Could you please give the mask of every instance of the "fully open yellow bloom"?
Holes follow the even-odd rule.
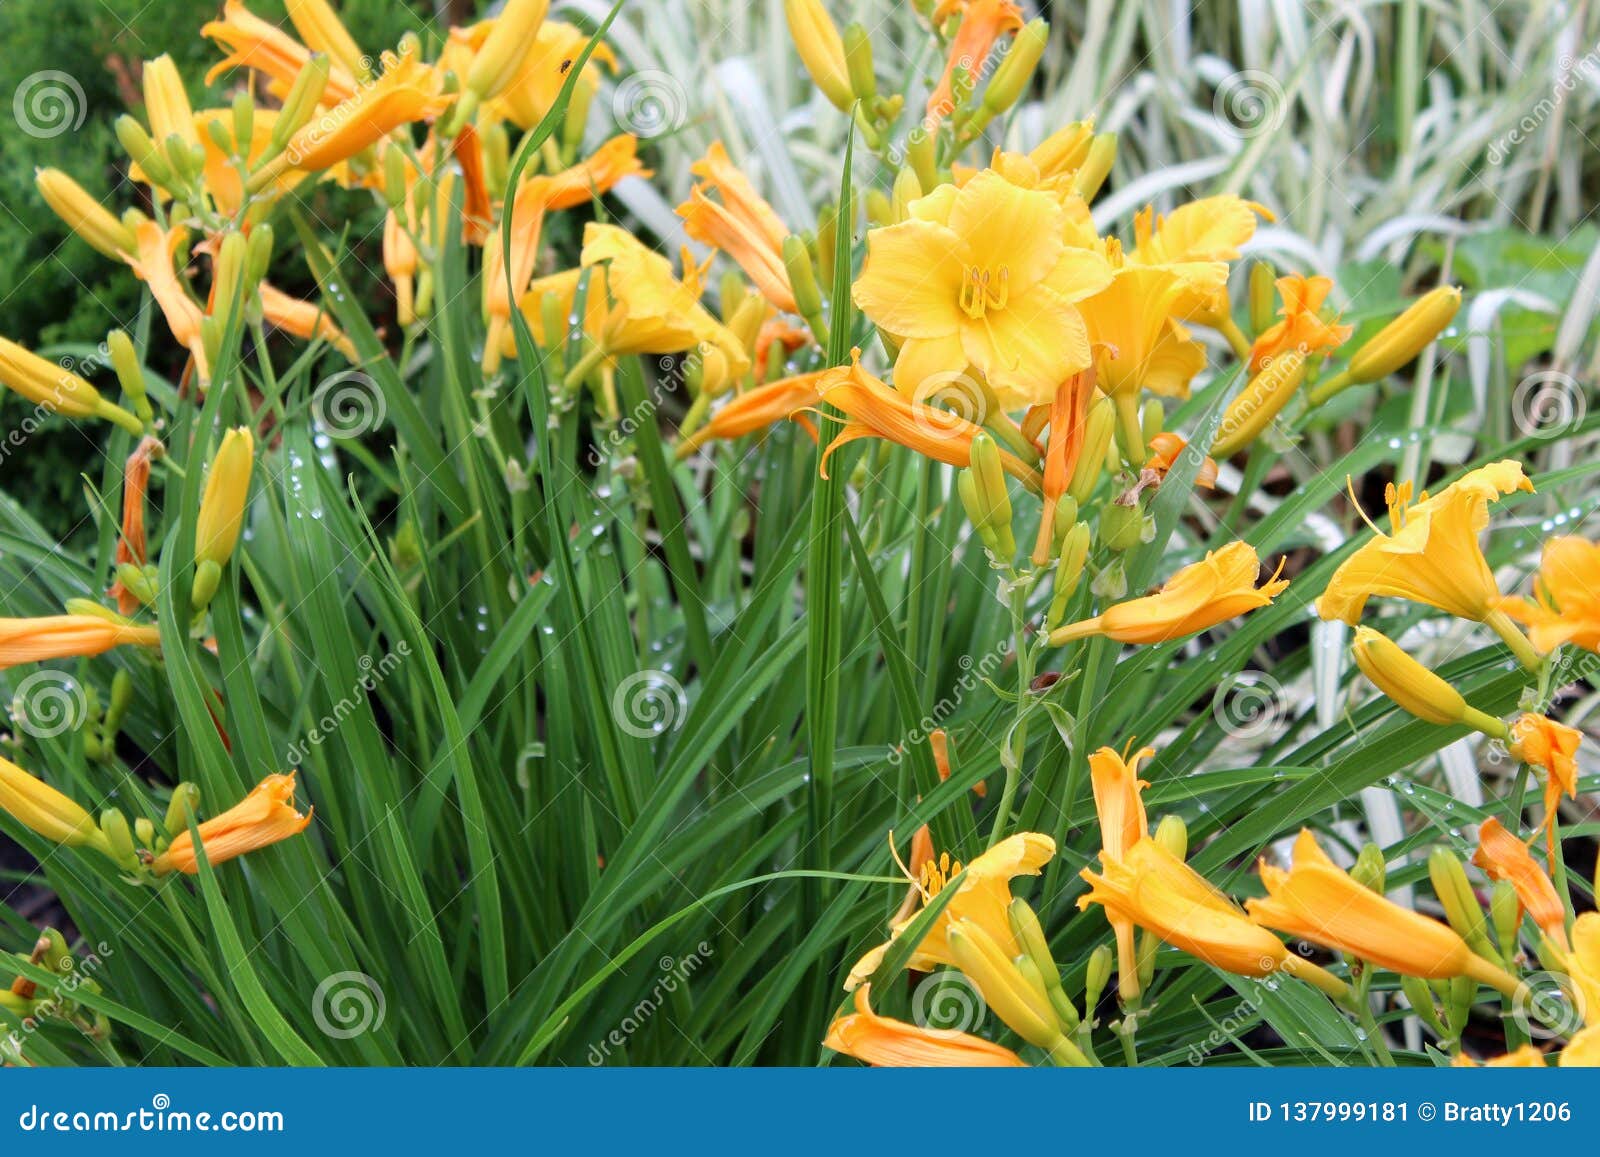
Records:
[[[198,829],[208,862],[213,866],[291,837],[305,830],[312,820],[313,809],[301,814],[294,807],[295,773],[268,775],[239,803],[221,814],[199,825]],[[158,875],[176,871],[192,875],[198,873],[198,860],[190,832],[182,831],[152,865]]]
[[[1260,573],[1260,563],[1253,546],[1238,540],[1180,570],[1155,594],[1119,603],[1099,615],[1064,626],[1051,633],[1050,641],[1054,646],[1097,634],[1126,643],[1154,644],[1184,637],[1267,605],[1289,585],[1276,577],[1280,570],[1259,588],[1254,585]]]
[[[26,827],[49,840],[66,846],[105,845],[105,839],[91,815],[73,800],[6,759],[0,757],[0,808]]]
[[[971,921],[995,942],[1009,960],[1023,953],[1011,928],[1007,908],[1011,901],[1010,881],[1018,875],[1037,875],[1055,854],[1055,842],[1047,836],[1029,832],[1008,837],[967,864],[956,894],[950,898],[909,958],[906,968],[926,972],[940,965],[958,967],[947,938],[954,921]],[[924,864],[920,881],[923,903],[930,903],[962,870],[962,865],[951,861],[947,853],[937,861]],[[852,969],[844,985],[847,991],[854,990],[875,972],[889,948],[910,923],[914,915],[893,926],[890,940],[867,952]]]
[[[1564,954],[1569,948],[1565,925],[1565,909],[1549,876],[1530,854],[1526,844],[1492,817],[1481,826],[1479,846],[1472,860],[1493,879],[1508,881],[1514,888],[1520,905],[1531,917],[1547,938]]]
[[[1534,583],[1535,599],[1530,601],[1519,597],[1502,597],[1495,605],[1514,619],[1528,626],[1533,644],[1541,652],[1547,653],[1568,642],[1590,651],[1600,651],[1600,545],[1574,536],[1551,538],[1544,544],[1539,574]]]
[[[1129,257],[1135,264],[1163,267],[1180,276],[1189,286],[1192,295],[1185,301],[1184,318],[1210,325],[1219,324],[1228,314],[1227,263],[1240,259],[1241,248],[1255,233],[1258,216],[1272,222],[1275,218],[1266,207],[1229,193],[1186,203],[1165,216],[1157,216],[1150,206],[1135,217],[1135,246]]]
[[[1110,282],[1111,272],[1101,253],[1066,241],[1073,224],[1057,195],[1013,182],[996,169],[981,171],[958,190],[948,185],[910,204],[910,219],[868,233],[868,256],[853,289],[855,303],[880,327],[902,340],[894,371],[897,390],[915,396],[928,378],[976,367],[1008,408],[1048,404],[1061,380],[1091,363],[1088,331],[1075,303],[1098,292]]]
[[[1100,903],[1115,926],[1129,923],[1144,928],[1165,942],[1220,969],[1240,975],[1262,977],[1282,972],[1301,977],[1334,995],[1342,993],[1345,986],[1334,977],[1287,950],[1278,938],[1250,918],[1229,898],[1155,839],[1140,839],[1121,857],[1101,852],[1102,875],[1085,868],[1080,874],[1092,890],[1077,901],[1080,910]]]
[[[1582,736],[1577,730],[1535,713],[1525,713],[1511,724],[1510,751],[1514,757],[1544,770],[1546,776],[1543,800],[1545,812],[1544,827],[1552,858],[1554,854],[1555,827],[1560,797],[1564,794],[1576,798],[1578,773],[1576,757]]]
[[[702,180],[692,188],[690,199],[676,208],[690,237],[726,252],[752,280],[758,290],[777,308],[794,314],[797,308],[785,268],[782,252],[783,241],[790,231],[769,204],[756,193],[747,176],[731,162],[721,141],[714,141],[704,157],[691,164],[691,172]],[[712,200],[710,192],[718,193],[719,200]]]
[[[967,1033],[946,1029],[929,1029],[875,1014],[869,1004],[870,985],[863,985],[855,992],[855,1013],[839,1017],[830,1026],[823,1046],[876,1066],[897,1067],[1025,1067],[1025,1063],[1012,1051]]]
[[[1276,357],[1293,352],[1307,358],[1312,354],[1337,348],[1350,336],[1353,327],[1326,321],[1321,316],[1325,300],[1333,286],[1332,280],[1324,276],[1307,277],[1294,274],[1276,280],[1276,284],[1283,303],[1280,313],[1281,319],[1258,336],[1251,349],[1251,373],[1257,372]]]
[[[1339,566],[1316,605],[1319,616],[1356,625],[1368,598],[1377,595],[1397,597],[1435,607],[1459,617],[1483,622],[1492,615],[1500,596],[1477,539],[1489,522],[1488,504],[1504,494],[1534,490],[1519,462],[1503,460],[1470,472],[1431,498],[1425,493],[1416,503],[1409,503],[1409,484],[1390,493],[1391,530],[1387,535],[1373,526],[1373,536]]]
[[[228,51],[227,57],[208,72],[204,80],[209,85],[229,69],[242,67],[258,71],[269,78],[268,92],[280,98],[286,94],[312,55],[309,48],[286,33],[277,25],[253,14],[241,0],[225,0],[222,19],[209,22],[201,28],[202,35],[216,41]],[[356,93],[356,75],[334,60],[323,99],[326,104],[337,104],[351,99]]]
[[[62,658],[98,655],[118,645],[131,644],[159,647],[159,629],[92,614],[66,614],[29,618],[0,618],[0,670],[26,663]]]
[[[1286,871],[1262,861],[1259,871],[1268,897],[1246,901],[1247,913],[1259,924],[1357,957],[1402,974],[1431,979],[1469,976],[1512,996],[1517,990],[1517,981],[1471,951],[1466,942],[1448,926],[1393,903],[1352,878],[1330,860],[1307,829],[1296,840],[1292,869]]]
[[[1192,285],[1170,267],[1125,264],[1113,243],[1111,260],[1115,273],[1108,287],[1080,303],[1092,346],[1099,389],[1121,402],[1136,401],[1142,388],[1168,397],[1187,397],[1191,381],[1207,364],[1204,350],[1177,322],[1194,299]]]
[[[982,428],[949,411],[916,401],[862,370],[858,350],[853,352],[851,366],[831,369],[818,385],[823,399],[846,415],[848,420],[843,430],[824,451],[821,464],[825,478],[828,459],[837,448],[859,438],[878,437],[899,444],[938,461],[964,468],[970,466],[972,441]],[[1004,470],[1036,490],[1042,485],[1038,471],[1003,449],[998,455]]]

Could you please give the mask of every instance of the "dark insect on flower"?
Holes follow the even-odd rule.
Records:
[[[573,63],[571,59],[564,59],[561,63],[559,70],[561,75],[565,75],[568,71]]]

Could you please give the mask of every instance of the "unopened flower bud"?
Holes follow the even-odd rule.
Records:
[[[197,785],[189,782],[181,782],[173,788],[163,823],[164,829],[169,836],[174,837],[187,830],[191,817],[197,817],[200,804],[200,791]]]
[[[1117,138],[1115,134],[1105,133],[1094,137],[1086,156],[1073,177],[1072,189],[1086,201],[1092,201],[1110,174],[1115,160],[1117,149]]]
[[[828,100],[841,110],[847,112],[852,108],[854,97],[844,44],[823,0],[784,0],[784,11],[792,39],[809,75]]]
[[[1004,58],[990,80],[982,99],[983,108],[990,116],[1002,114],[1018,102],[1026,93],[1048,42],[1049,30],[1047,22],[1040,17],[1031,21],[1018,32]]]
[[[1170,814],[1162,817],[1153,836],[1156,842],[1180,861],[1187,860],[1188,836],[1186,824],[1180,816]]]
[[[985,522],[1001,546],[1000,559],[1008,562],[1015,555],[1015,544],[1012,532],[1012,511],[1007,484],[998,446],[989,434],[981,432],[973,437],[970,448],[970,463],[977,499]]]
[[[852,22],[845,28],[842,39],[845,55],[848,80],[855,99],[864,103],[869,102],[876,96],[877,89],[870,38],[865,28],[858,22]]]
[[[1047,616],[1047,627],[1052,630],[1064,621],[1069,601],[1078,588],[1085,568],[1091,539],[1090,528],[1086,523],[1077,522],[1071,524],[1060,545],[1052,596]]]
[[[1248,315],[1253,334],[1259,334],[1270,327],[1274,322],[1277,271],[1269,261],[1259,260],[1252,263],[1248,284]]]
[[[1107,456],[1116,428],[1116,411],[1111,399],[1101,398],[1092,404],[1085,419],[1082,449],[1068,485],[1067,493],[1081,505],[1086,503],[1105,468]]]
[[[1085,1016],[1091,1018],[1111,977],[1114,965],[1114,955],[1110,946],[1102,942],[1092,951],[1087,964],[1085,980]]]
[[[1401,368],[1419,355],[1452,321],[1460,306],[1461,290],[1453,286],[1441,286],[1422,296],[1358,350],[1349,363],[1347,375],[1352,385],[1376,382]]]
[[[1230,404],[1220,424],[1210,454],[1219,460],[1229,457],[1253,443],[1294,395],[1304,380],[1306,369],[1306,356],[1299,350],[1290,350],[1271,357]]]
[[[1381,895],[1385,894],[1387,865],[1382,851],[1376,844],[1369,842],[1362,846],[1355,862],[1350,871],[1350,876],[1369,890]]]
[[[1488,943],[1484,912],[1473,891],[1460,858],[1446,848],[1434,848],[1428,859],[1428,871],[1434,890],[1444,909],[1449,924],[1479,954],[1494,955]]]
[[[134,252],[137,244],[132,231],[71,177],[59,169],[47,168],[38,170],[35,176],[36,187],[47,204],[69,229],[103,255],[119,260]]]

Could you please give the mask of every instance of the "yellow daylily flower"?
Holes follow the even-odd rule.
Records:
[[[1435,607],[1463,619],[1490,621],[1500,596],[1477,539],[1489,522],[1488,504],[1506,493],[1534,490],[1519,462],[1505,459],[1469,473],[1431,498],[1425,493],[1415,503],[1410,502],[1410,484],[1390,491],[1391,530],[1387,535],[1373,526],[1373,536],[1339,566],[1316,605],[1318,614],[1325,620],[1337,619],[1356,626],[1368,598],[1377,595],[1397,597]]]
[[[869,1004],[870,985],[863,985],[855,993],[855,1013],[837,1018],[830,1026],[823,1043],[825,1047],[876,1066],[897,1067],[1026,1067],[1025,1062],[1010,1050],[967,1033],[948,1029],[929,1029],[875,1014]]]
[[[1163,217],[1155,214],[1153,206],[1147,206],[1134,220],[1135,245],[1129,259],[1135,264],[1167,268],[1187,282],[1192,294],[1184,303],[1184,318],[1212,326],[1219,326],[1228,315],[1227,263],[1240,259],[1241,248],[1255,233],[1258,216],[1270,222],[1276,219],[1267,207],[1229,193],[1186,203]]]
[[[0,808],[26,827],[47,839],[65,846],[93,846],[104,849],[107,841],[91,815],[73,800],[6,759],[0,757]]]
[[[1575,537],[1554,537],[1544,544],[1539,575],[1535,580],[1533,601],[1514,596],[1500,598],[1495,605],[1515,620],[1528,626],[1533,644],[1541,653],[1548,653],[1569,642],[1588,651],[1600,651],[1600,545]]]
[[[533,129],[552,108],[567,77],[563,64],[570,65],[581,53],[589,38],[588,34],[570,23],[546,20],[539,28],[532,45],[503,89],[485,107],[490,116],[506,118],[524,130]],[[603,43],[597,45],[577,85],[598,85],[601,65],[614,70],[618,61],[611,49]],[[451,43],[459,33],[465,32],[474,49],[481,44],[493,21],[482,21],[466,30],[451,29]],[[575,85],[574,103],[582,99]]]
[[[201,34],[222,46],[229,54],[205,75],[205,84],[210,85],[222,74],[233,68],[249,68],[269,77],[268,92],[281,99],[289,90],[312,54],[310,49],[286,33],[277,25],[253,14],[241,0],[225,0],[222,19],[210,21],[201,27]],[[357,92],[356,76],[336,61],[330,61],[331,66],[323,101],[326,105],[336,105],[351,99]]]
[[[1593,1035],[1593,1030],[1600,1029],[1600,913],[1586,912],[1578,917],[1573,925],[1571,941],[1572,947],[1566,962],[1569,975],[1573,983],[1577,998],[1578,1009],[1589,1029],[1588,1035]]]
[[[1560,1056],[1559,1067],[1600,1067],[1600,1025],[1583,1029],[1572,1037]]]
[[[321,306],[316,303],[294,298],[266,282],[261,282],[258,287],[263,317],[270,324],[303,340],[321,339],[326,341],[352,362],[358,360],[357,352],[349,339]]]
[[[1322,316],[1325,299],[1332,290],[1333,282],[1329,277],[1293,274],[1277,279],[1276,284],[1283,304],[1279,312],[1282,319],[1262,332],[1251,346],[1250,365],[1252,374],[1284,353],[1297,352],[1303,357],[1338,348],[1353,333],[1353,327],[1325,321]]]
[[[1534,713],[1524,713],[1510,727],[1510,752],[1515,758],[1543,769],[1546,775],[1543,800],[1545,813],[1544,828],[1552,859],[1554,855],[1555,828],[1560,797],[1564,794],[1576,798],[1578,772],[1576,757],[1582,736],[1577,730]]]
[[[1150,439],[1147,449],[1149,454],[1142,469],[1154,472],[1163,479],[1176,464],[1189,445],[1186,439],[1172,431],[1162,431]],[[1218,474],[1217,461],[1209,455],[1203,459],[1195,477],[1195,486],[1215,490]]]
[[[1063,179],[1069,182],[1088,155],[1094,136],[1094,124],[1091,119],[1071,123],[1053,132],[1027,154],[1045,179]]]
[[[353,76],[359,76],[367,70],[363,54],[344,24],[327,0],[285,0],[287,15],[304,42],[313,52],[323,53]]]
[[[157,628],[93,614],[65,614],[28,618],[0,618],[0,671],[21,664],[61,658],[95,656],[120,645],[160,646],[160,636]]]
[[[1134,433],[1139,429],[1138,408],[1143,388],[1164,396],[1187,397],[1191,380],[1206,366],[1205,349],[1191,339],[1178,320],[1194,296],[1191,284],[1169,267],[1126,264],[1114,240],[1108,247],[1113,276],[1107,288],[1083,301],[1079,306],[1092,345],[1097,384],[1115,403],[1123,431],[1131,437],[1127,450],[1137,465],[1142,463],[1143,437]]]
[[[537,43],[537,33],[549,9],[549,0],[509,0],[490,24],[488,31],[465,72],[461,74],[463,86],[467,93],[481,101],[487,101],[497,96],[515,79],[522,64]]]
[[[1465,941],[1449,926],[1397,905],[1360,883],[1333,863],[1308,829],[1302,831],[1295,844],[1292,869],[1284,870],[1263,861],[1258,869],[1268,896],[1246,900],[1249,917],[1266,927],[1346,953],[1401,974],[1437,980],[1467,975],[1510,996],[1517,992],[1518,982],[1498,967],[1475,955]]]
[[[294,807],[295,773],[268,775],[240,803],[197,827],[208,862],[214,867],[242,855],[271,845],[303,832],[312,821],[314,808],[301,815]],[[198,859],[190,832],[186,830],[175,836],[167,849],[154,859],[152,867],[159,876],[175,871],[191,875],[198,874]]]
[[[778,309],[791,313],[798,311],[782,255],[783,241],[790,231],[771,206],[756,193],[747,176],[731,162],[720,139],[713,142],[705,156],[691,164],[690,172],[701,179],[691,190],[690,199],[677,207],[677,214],[683,219],[685,231],[690,237],[727,253],[751,279],[759,291]],[[708,192],[717,192],[720,200],[713,200]]]
[[[913,400],[862,370],[857,349],[849,367],[838,367],[828,372],[818,387],[824,400],[842,412],[848,419],[843,430],[825,450],[820,464],[826,478],[827,460],[837,448],[861,438],[876,437],[896,443],[943,463],[964,468],[971,466],[972,440],[983,428],[951,412]],[[999,450],[999,459],[1004,470],[1036,491],[1042,484],[1037,470],[1005,450]]]
[[[1533,919],[1535,924],[1563,955],[1570,949],[1565,924],[1565,909],[1548,874],[1533,858],[1523,840],[1508,830],[1496,819],[1491,817],[1480,828],[1478,848],[1472,860],[1492,879],[1508,881],[1513,887],[1520,905]]]
[[[1101,836],[1101,862],[1121,862],[1135,844],[1146,839],[1148,827],[1141,792],[1149,784],[1138,777],[1139,763],[1155,754],[1154,747],[1141,748],[1131,759],[1125,759],[1110,747],[1103,747],[1088,756],[1092,790]],[[1105,911],[1112,926],[1117,947],[1119,992],[1125,1002],[1134,999],[1140,992],[1133,918],[1119,907],[1106,906]],[[1080,899],[1080,911],[1087,905]]]
[[[821,370],[782,379],[746,390],[722,405],[703,426],[681,439],[676,449],[678,459],[687,457],[707,441],[737,439],[795,415],[815,438],[815,426],[800,412],[817,406],[821,400],[819,384],[831,371]]]
[[[924,973],[938,966],[960,967],[949,945],[949,933],[956,920],[970,921],[993,940],[1009,960],[1023,953],[1010,927],[1007,906],[1011,903],[1010,881],[1018,875],[1037,875],[1055,854],[1055,842],[1047,836],[1029,832],[1009,836],[967,864],[956,894],[951,897],[909,958],[906,968]],[[919,882],[924,904],[931,902],[963,869],[946,854],[924,865]],[[892,927],[890,940],[870,950],[853,967],[844,985],[851,992],[873,975],[891,945],[910,924],[914,914]]]
[[[1101,852],[1102,875],[1085,868],[1079,874],[1092,888],[1077,901],[1081,911],[1096,903],[1102,905],[1115,926],[1137,925],[1165,942],[1220,969],[1239,975],[1263,977],[1282,972],[1304,979],[1332,995],[1341,996],[1347,987],[1330,973],[1290,952],[1277,937],[1253,921],[1229,898],[1156,840],[1140,839],[1121,857]]]
[[[959,189],[949,185],[911,203],[909,220],[868,232],[868,256],[853,289],[854,301],[873,322],[902,341],[894,370],[896,389],[916,397],[926,379],[975,366],[1008,409],[1049,403],[1060,381],[1091,364],[1088,331],[1075,303],[1093,295],[1110,283],[1111,273],[1102,253],[1066,243],[1073,224],[1059,198],[1042,189],[1023,187],[992,168],[979,173]]]
[[[1099,615],[1056,629],[1049,637],[1054,646],[1096,634],[1123,642],[1146,645],[1182,638],[1269,604],[1289,583],[1276,577],[1282,570],[1282,561],[1271,579],[1258,588],[1254,584],[1260,573],[1260,563],[1253,546],[1238,540],[1180,570],[1155,594],[1119,603]]]

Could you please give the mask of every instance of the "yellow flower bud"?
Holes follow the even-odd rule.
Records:
[[[792,234],[783,239],[782,252],[785,271],[800,315],[805,318],[820,317],[823,301],[810,255],[802,238]]]
[[[1403,709],[1422,720],[1444,726],[1456,725],[1467,721],[1471,709],[1459,692],[1443,679],[1413,658],[1386,636],[1368,627],[1359,626],[1352,647],[1352,654],[1358,666],[1371,682]]]
[[[1083,446],[1066,492],[1081,505],[1086,503],[1105,468],[1107,457],[1116,427],[1116,413],[1114,403],[1109,399],[1101,398],[1092,405],[1085,420]]]
[[[1085,1016],[1092,1017],[1112,973],[1114,961],[1114,953],[1109,945],[1101,943],[1091,952],[1086,969],[1085,982]]]
[[[1479,955],[1493,957],[1493,951],[1488,942],[1485,915],[1466,876],[1461,859],[1445,848],[1436,848],[1429,854],[1428,867],[1430,879],[1451,926]]]
[[[91,384],[72,372],[4,338],[0,338],[0,382],[29,401],[48,411],[76,419],[99,417],[109,420],[135,434],[142,434],[143,426],[134,415],[103,398]]]
[[[1086,523],[1076,522],[1071,524],[1060,546],[1052,597],[1047,616],[1047,627],[1052,630],[1061,624],[1067,612],[1068,603],[1080,584],[1084,570],[1091,539],[1090,528]]]
[[[492,99],[511,82],[535,41],[536,35],[548,11],[550,0],[508,0],[483,43],[475,55],[464,82],[465,90],[480,101]]]
[[[1351,877],[1375,893],[1383,895],[1386,889],[1386,861],[1381,849],[1374,843],[1369,842],[1363,845],[1350,872]]]
[[[194,783],[180,782],[173,789],[163,823],[164,829],[169,837],[175,837],[187,830],[190,819],[198,816],[200,804],[200,790]]]
[[[125,815],[118,809],[109,809],[102,813],[100,821],[100,830],[107,843],[107,853],[118,865],[128,869],[135,867],[138,861],[131,828]]]
[[[187,145],[199,146],[200,142],[194,126],[194,115],[180,74],[170,55],[164,54],[156,59],[144,62],[142,70],[143,94],[152,135],[156,140],[165,142],[170,136],[176,136]]]
[[[1257,261],[1251,265],[1248,287],[1249,320],[1253,333],[1258,334],[1274,325],[1275,298],[1277,273],[1271,262]]]
[[[1188,836],[1186,824],[1179,815],[1166,815],[1159,822],[1153,838],[1177,860],[1182,861],[1187,858],[1188,844]]]
[[[1000,548],[998,553],[1001,561],[1010,561],[1016,552],[1012,528],[1012,509],[999,449],[993,438],[984,432],[973,436],[970,451],[971,474],[983,523],[995,537]]]
[[[1229,457],[1253,443],[1293,396],[1305,377],[1306,356],[1298,350],[1290,350],[1271,358],[1230,404],[1220,424],[1210,454],[1219,460]]]
[[[1440,286],[1421,297],[1365,344],[1352,358],[1346,373],[1351,384],[1364,384],[1378,381],[1399,369],[1419,355],[1452,321],[1460,306],[1461,292],[1457,286]]]
[[[822,0],[784,0],[784,9],[791,36],[807,72],[829,101],[842,111],[849,111],[855,103],[844,46],[841,37]]]
[[[105,851],[110,846],[89,812],[68,797],[9,761],[0,757],[0,808],[26,827],[49,840],[67,846],[92,846]]]
[[[103,255],[119,260],[134,252],[137,246],[133,232],[66,173],[53,167],[36,171],[35,184],[43,199],[68,228]]]
[[[124,114],[114,122],[114,129],[119,141],[146,182],[166,187],[172,184],[173,176],[170,168],[147,131],[133,116]]]
[[[284,100],[274,125],[265,157],[275,157],[285,149],[290,141],[310,120],[315,113],[327,87],[331,71],[331,63],[327,55],[318,53],[311,56],[300,70]]]
[[[212,562],[220,567],[228,561],[237,542],[246,508],[254,454],[253,438],[248,428],[240,427],[227,432],[210,465],[196,525],[195,556],[197,562]]]
[[[922,197],[923,193],[920,183],[914,170],[907,166],[897,174],[893,187],[891,202],[893,221],[897,223],[908,219],[910,203]]]
[[[328,55],[353,76],[358,77],[366,73],[361,51],[340,19],[326,0],[286,0],[287,15],[304,42],[312,51]]]
[[[990,80],[982,100],[983,109],[990,115],[997,115],[1012,107],[1025,94],[1048,42],[1049,26],[1043,18],[1035,18],[1018,32],[1004,58]]]
[[[1115,160],[1117,149],[1117,138],[1115,134],[1107,133],[1094,136],[1087,154],[1073,177],[1072,189],[1086,201],[1092,201],[1110,174]]]
[[[843,35],[848,79],[855,99],[865,102],[872,100],[877,91],[871,44],[867,31],[861,24],[853,22],[846,27]]]
[[[1052,1048],[1062,1035],[1059,1024],[1047,998],[1031,986],[991,936],[975,920],[959,919],[952,922],[947,934],[950,950],[960,968],[974,983],[990,1009],[1023,1039],[1041,1048]]]

